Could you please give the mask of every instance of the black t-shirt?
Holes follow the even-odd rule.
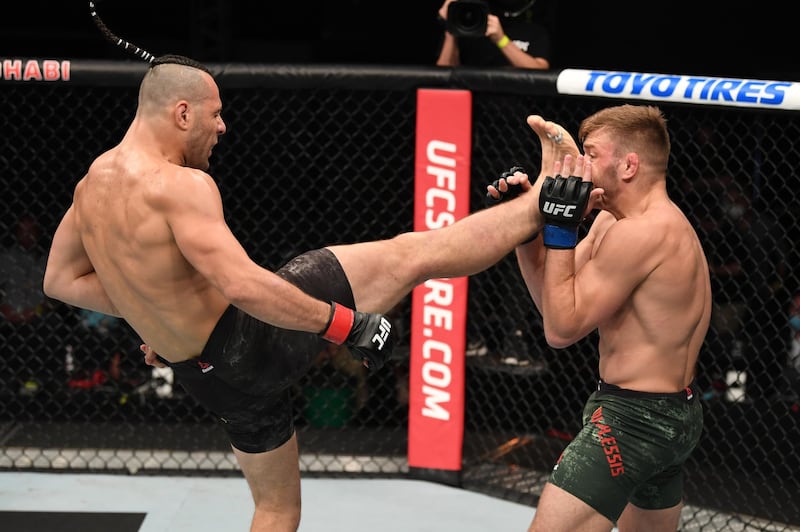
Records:
[[[500,21],[506,36],[520,48],[531,56],[544,58],[550,61],[551,49],[550,37],[546,28],[541,24],[517,18],[505,18],[501,17]],[[499,67],[511,65],[502,52],[488,37],[459,37],[458,41],[461,65],[466,66]]]

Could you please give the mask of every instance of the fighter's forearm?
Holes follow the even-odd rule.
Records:
[[[531,297],[535,305],[541,314],[542,310],[542,292],[545,249],[539,236],[531,242],[517,247],[515,251],[519,269]]]
[[[566,250],[548,249],[545,256],[543,272],[543,280],[541,292],[541,310],[543,318],[544,329],[548,344],[557,348],[569,346],[581,337],[580,322],[577,317],[575,286],[575,251],[571,249]]]

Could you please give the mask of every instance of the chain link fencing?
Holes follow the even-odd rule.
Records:
[[[141,70],[126,64],[85,62],[88,83],[0,82],[2,194],[4,248],[0,350],[0,468],[10,470],[73,470],[168,473],[239,474],[222,430],[167,373],[143,365],[138,338],[124,322],[47,300],[41,293],[41,273],[50,241],[75,185],[95,156],[119,142],[133,116]],[[800,434],[799,379],[790,359],[789,301],[800,289],[800,201],[797,196],[800,118],[796,113],[662,103],[674,145],[669,174],[670,193],[696,227],[710,259],[715,296],[712,327],[700,357],[698,380],[706,415],[705,434],[688,464],[681,530],[790,530],[800,525]],[[302,251],[326,245],[390,237],[413,228],[415,108],[416,88],[470,88],[473,94],[472,211],[483,208],[485,185],[513,165],[538,171],[539,145],[524,120],[531,113],[555,119],[575,134],[582,118],[612,102],[556,94],[548,74],[486,72],[458,78],[438,69],[301,68],[216,65],[228,131],[215,150],[210,171],[219,184],[229,225],[255,261],[273,270]],[[533,505],[560,451],[579,428],[581,408],[597,379],[596,337],[591,336],[568,349],[553,350],[546,345],[539,316],[527,294],[512,254],[489,270],[469,278],[464,464],[460,482],[466,488]],[[408,346],[410,298],[392,312],[402,339],[397,355],[377,374],[368,374],[342,350],[325,350],[295,388],[295,412],[304,475],[407,475]],[[22,253],[20,228],[34,228],[35,242]]]

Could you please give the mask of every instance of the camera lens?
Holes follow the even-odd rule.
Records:
[[[455,36],[462,37],[481,37],[485,34],[489,9],[488,3],[482,0],[456,0],[449,5],[448,10],[447,23],[448,31]]]
[[[469,9],[467,10],[463,10],[458,14],[460,15],[456,23],[466,31],[473,31],[480,27],[485,21],[480,10]]]

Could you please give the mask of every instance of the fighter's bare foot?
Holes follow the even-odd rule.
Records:
[[[552,171],[553,165],[556,161],[562,161],[567,154],[576,157],[580,154],[577,144],[570,134],[562,126],[551,121],[546,121],[541,115],[531,115],[527,117],[527,124],[532,128],[539,138],[542,150],[540,171],[540,175],[547,175]]]

